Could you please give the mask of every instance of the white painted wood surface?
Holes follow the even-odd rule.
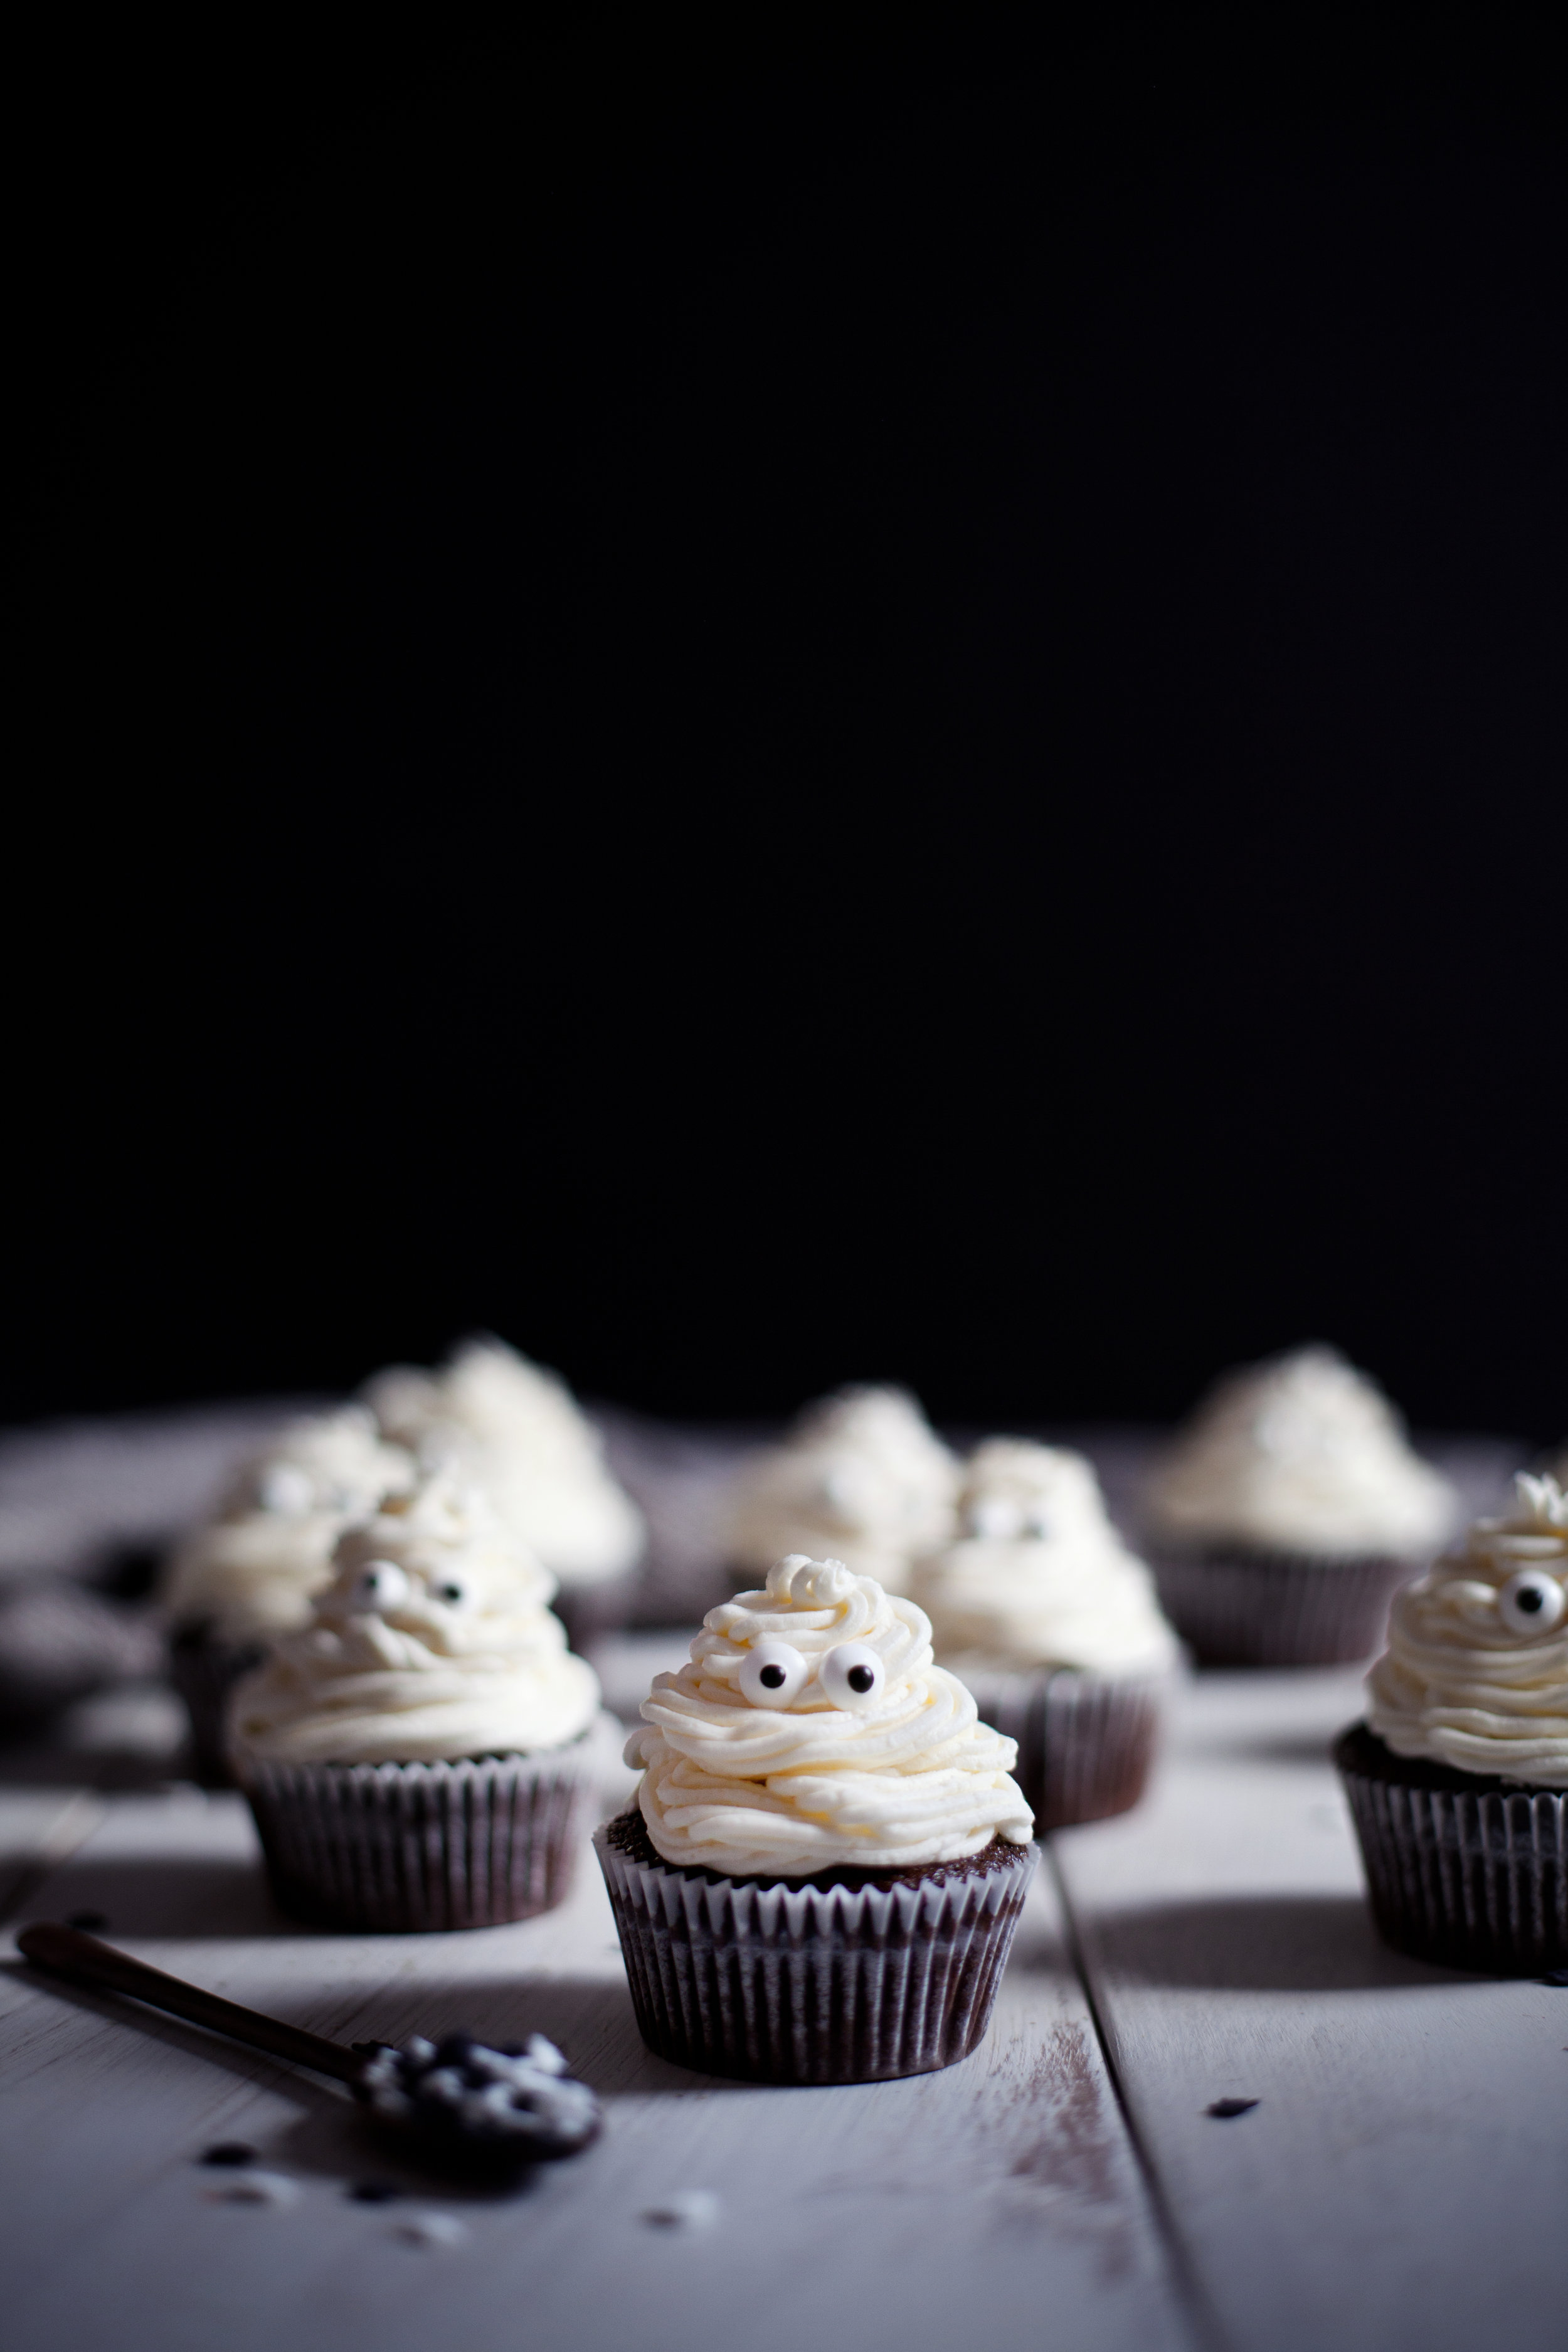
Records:
[[[297,1928],[270,1908],[243,1806],[191,1790],[100,1796],[39,1787],[0,1795],[0,1849],[29,1872],[19,1916],[101,1913],[110,1937],[175,1972],[346,2040],[465,2024],[506,2039],[536,2027],[559,2040],[609,2106],[603,2144],[512,2198],[435,2190],[375,2150],[336,2090],[177,2024],[37,1980],[14,1958],[0,1966],[0,2255],[7,2352],[188,2352],[426,2347],[685,2346],[701,2326],[748,2352],[817,2340],[870,2347],[951,2342],[1135,2352],[1474,2352],[1478,2343],[1542,2352],[1568,2333],[1568,1990],[1467,1978],[1396,1958],[1373,1937],[1327,1742],[1359,1705],[1355,1675],[1205,1675],[1184,1694],[1176,1736],[1144,1808],[1055,1842],[1084,1971],[1152,2180],[1141,2174],[1047,1880],[1037,1886],[986,2047],[963,2066],[910,2084],[823,2091],[754,2090],[692,2076],[650,2057],[636,2035],[607,1906],[590,1861],[561,1912],[516,1927],[457,1937],[337,1938]],[[295,2202],[277,2210],[220,2201],[230,2177],[195,2164],[205,2145],[237,2137],[298,2186]],[[691,2189],[720,2200],[710,2229],[675,2231],[643,2216]],[[464,2245],[414,2248],[395,2234],[414,2210],[459,2216]],[[396,2181],[398,2202],[362,2206],[344,2191],[364,2178]],[[1226,2095],[1260,2102],[1230,2122],[1203,2111]]]
[[[5,2195],[0,2200],[0,2259],[8,2352],[256,2352],[458,2347],[683,2347],[705,2339],[763,2352],[817,2342],[868,2347],[966,2342],[1093,2352],[1189,2352],[1195,2342],[1061,1936],[1054,1890],[1041,1874],[985,2046],[963,2066],[907,2083],[828,2090],[763,2090],[697,2077],[652,2058],[637,2037],[606,1900],[589,1855],[568,1905],[519,1927],[447,1937],[338,1938],[294,1927],[270,1909],[240,1801],[188,1791],[114,1798],[89,1842],[26,1902],[29,1916],[101,1913],[110,1938],[177,1973],[344,2040],[466,2026],[502,2038],[544,2030],[607,2099],[608,2125],[600,2146],[510,2198],[435,2192],[376,2151],[337,2090],[174,2022],[37,1979],[14,1957],[0,1971]],[[205,2145],[247,2140],[299,2190],[281,2209],[220,2202],[235,2176],[196,2165]],[[670,2230],[643,2217],[691,2189],[714,2192],[718,2216],[705,2231]],[[433,2209],[461,2219],[465,2245],[414,2248],[396,2235],[411,2211]],[[344,2190],[365,2178],[397,2180],[409,2194],[391,2206],[353,2203]]]
[[[1146,1806],[1123,1821],[1064,1834],[1055,1847],[1102,2028],[1167,2210],[1221,2342],[1278,2352],[1468,2352],[1493,2343],[1514,2352],[1560,2352],[1568,2330],[1568,1990],[1470,1978],[1395,1957],[1372,1933],[1348,1815],[1326,1752],[1332,1735],[1361,1711],[1358,1675],[1205,1675],[1187,1694],[1178,1738]],[[1203,2112],[1223,2095],[1258,2098],[1256,2110],[1225,2122]]]

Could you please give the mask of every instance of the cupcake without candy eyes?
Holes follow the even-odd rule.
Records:
[[[1553,1479],[1520,1475],[1510,1512],[1475,1523],[1465,1539],[1394,1598],[1387,1650],[1367,1677],[1367,1719],[1342,1736],[1334,1753],[1355,1818],[1374,1918],[1386,1941],[1421,1958],[1498,1973],[1531,1973],[1568,1966],[1568,1500]]]
[[[891,1591],[906,1591],[912,1559],[946,1540],[952,1532],[959,1474],[956,1460],[930,1427],[914,1398],[897,1387],[848,1387],[806,1410],[783,1444],[768,1448],[745,1465],[734,1486],[729,1507],[728,1550],[738,1570],[762,1576],[782,1557],[795,1552],[833,1557]]]
[[[1147,1510],[1149,1538],[1162,1603],[1177,1630],[1203,1663],[1269,1665],[1332,1664],[1368,1656],[1382,1640],[1390,1597],[1450,1531],[1458,1504],[1450,1485],[1410,1448],[1396,1413],[1373,1383],[1332,1349],[1311,1346],[1234,1373],[1218,1384],[1178,1438],[1152,1484]]]
[[[552,1580],[478,1496],[439,1475],[343,1534],[334,1550],[334,1581],[317,1599],[310,1625],[279,1641],[263,1664],[238,1684],[229,1704],[229,1750],[236,1775],[252,1805],[279,1902],[300,1916],[337,1927],[412,1930],[494,1925],[552,1906],[565,1893],[577,1838],[597,1791],[599,1689],[590,1666],[568,1651],[563,1628],[547,1608]]]
[[[336,1412],[299,1419],[239,1474],[216,1517],[189,1533],[170,1559],[161,1597],[171,1629],[171,1669],[189,1711],[198,1769],[212,1782],[227,1779],[223,1722],[228,1694],[240,1675],[258,1663],[270,1641],[310,1622],[313,1597],[331,1580],[333,1548],[346,1527],[373,1511],[384,1496],[409,1491],[418,1473],[406,1451],[383,1441],[367,1409],[353,1405]]]
[[[391,1367],[366,1383],[365,1395],[386,1436],[410,1450],[428,1468],[448,1467],[468,1482],[483,1487],[500,1517],[556,1580],[555,1608],[577,1647],[625,1620],[647,1534],[640,1514],[607,1469],[600,1438],[562,1381],[493,1337],[463,1344],[438,1371]]]
[[[1016,1775],[1042,1832],[1127,1811],[1143,1792],[1156,1741],[1163,1698],[1179,1654],[1174,1636],[1160,1612],[1150,1571],[1126,1547],[1109,1518],[1092,1466],[1080,1454],[1025,1441],[997,1438],[978,1448],[965,1467],[958,1539],[917,1565],[913,1591],[931,1621],[936,1654],[972,1691],[984,1718],[1018,1742]]]
[[[658,1675],[625,1754],[643,1773],[634,1809],[595,1833],[643,2037],[658,2054],[700,2071],[779,2084],[867,2081],[933,2071],[967,2055],[983,2035],[1036,1859],[1029,1808],[1010,1775],[1015,1744],[980,1722],[972,1695],[934,1662],[924,1612],[839,1562],[793,1555],[771,1569],[764,1587],[710,1611],[680,1673]]]

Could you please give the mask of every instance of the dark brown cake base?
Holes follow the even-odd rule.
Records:
[[[1110,1677],[1065,1669],[1027,1674],[974,1669],[964,1665],[960,1677],[974,1696],[982,1721],[1016,1742],[1018,1754],[1014,1774],[1033,1811],[1037,1834],[1110,1817],[1132,1808],[1143,1794],[1157,1745],[1169,1676]]]
[[[1188,1552],[1155,1551],[1151,1557],[1163,1609],[1200,1664],[1277,1667],[1347,1664],[1369,1658],[1383,1646],[1390,1601],[1399,1586],[1419,1572],[1418,1564],[1385,1554],[1343,1559],[1214,1548]]]
[[[672,1867],[659,1860],[637,1811],[599,1829],[594,1840],[610,1895],[640,2032],[657,2054],[697,2071],[774,2084],[825,2084],[893,2079],[942,2068],[969,2054],[984,2034],[1038,1852],[995,1840],[977,1857],[899,1871],[838,1868],[799,1879],[725,1876],[710,1869]]]
[[[1387,1943],[1423,1960],[1493,1974],[1531,1975],[1568,1967],[1568,1792],[1464,1771],[1431,1761],[1397,1757],[1363,1722],[1342,1733],[1333,1751],[1355,1818],[1374,1922]]]

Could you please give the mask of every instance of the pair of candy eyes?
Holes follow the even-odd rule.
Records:
[[[767,1636],[751,1646],[737,1676],[742,1696],[753,1706],[769,1708],[786,1708],[800,1694],[813,1675],[810,1662],[787,1643]],[[853,1642],[840,1644],[822,1654],[816,1662],[816,1680],[832,1705],[852,1712],[873,1707],[886,1685],[886,1669],[883,1659],[867,1643]]]
[[[415,1580],[395,1561],[371,1561],[360,1570],[351,1591],[355,1607],[368,1612],[384,1613],[405,1603],[416,1591]],[[430,1582],[417,1596],[432,1599],[449,1608],[462,1608],[471,1598],[469,1589],[458,1576],[447,1576]]]
[[[1559,1580],[1542,1570],[1523,1570],[1511,1578],[1498,1590],[1498,1613],[1512,1631],[1529,1634],[1542,1633],[1558,1625],[1568,1607],[1568,1596]]]

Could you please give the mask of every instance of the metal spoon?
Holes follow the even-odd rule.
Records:
[[[571,2076],[560,2051],[536,2034],[526,2047],[494,2048],[466,2033],[447,2034],[438,2044],[416,2036],[404,2048],[375,2042],[342,2046],[304,2029],[258,2012],[158,1970],[85,1933],[51,1923],[36,1923],[18,1933],[17,1947],[36,1967],[117,1992],[346,2084],[374,2120],[441,2161],[514,2168],[577,2155],[597,2136],[603,2116],[593,2091]]]

